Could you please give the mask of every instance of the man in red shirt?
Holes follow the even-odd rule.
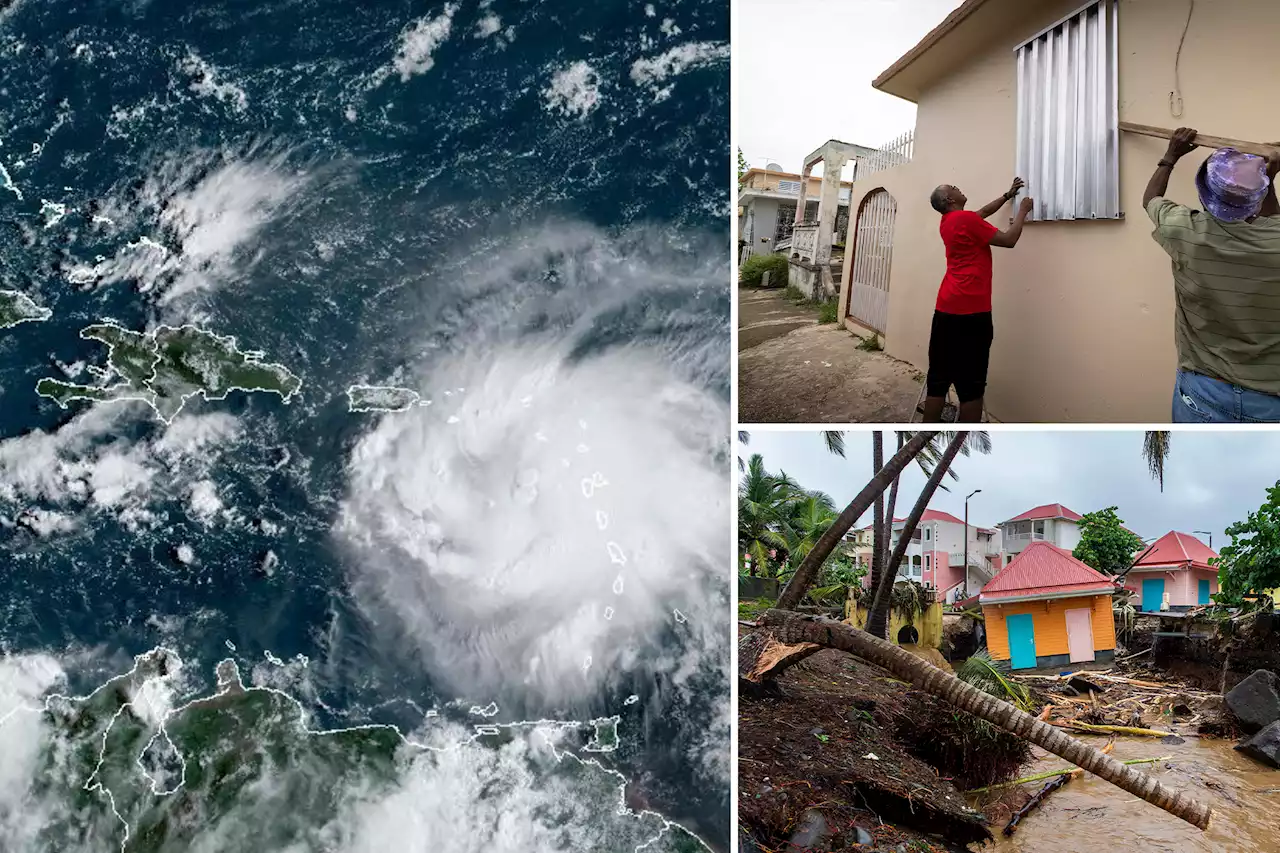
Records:
[[[982,420],[990,347],[993,340],[992,303],[992,247],[1013,248],[1019,241],[1025,221],[1035,206],[1032,198],[1023,199],[1010,230],[1001,231],[986,221],[1019,193],[1025,182],[1016,177],[1010,190],[978,211],[966,211],[967,198],[956,186],[942,185],[931,194],[931,204],[942,216],[940,232],[946,250],[947,270],[939,290],[930,338],[926,397],[923,412],[925,422],[941,422],[947,391],[954,384],[960,404],[957,421],[975,423]]]

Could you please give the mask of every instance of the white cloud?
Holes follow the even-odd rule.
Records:
[[[600,99],[600,77],[593,67],[585,61],[577,61],[553,74],[549,87],[542,92],[549,108],[568,116],[584,117],[598,106]]]
[[[582,701],[624,668],[660,666],[669,676],[724,652],[724,639],[692,650],[690,658],[651,659],[644,650],[671,625],[673,607],[721,627],[727,617],[697,584],[723,573],[729,512],[724,487],[724,441],[730,418],[721,396],[683,377],[702,369],[704,357],[722,365],[722,347],[704,356],[700,342],[668,351],[657,340],[583,357],[574,351],[597,321],[632,300],[649,302],[654,286],[697,287],[700,273],[670,262],[657,246],[641,240],[610,241],[591,232],[559,227],[516,241],[519,248],[491,255],[467,289],[482,293],[500,287],[502,306],[476,313],[480,328],[457,333],[469,346],[451,357],[434,357],[427,372],[409,382],[435,400],[432,406],[381,418],[349,454],[347,492],[335,531],[355,549],[350,565],[357,594],[376,621],[401,623],[418,645],[424,665],[459,695],[490,699],[513,692],[533,702]],[[536,305],[555,333],[530,339],[505,314],[520,314]],[[525,266],[543,268],[543,252],[562,260],[554,299],[544,294],[544,278],[526,279]]]
[[[476,26],[476,37],[481,39],[486,38],[500,31],[502,27],[501,19],[497,14],[489,13],[480,19]]]
[[[237,112],[244,112],[248,105],[248,99],[244,90],[235,84],[222,79],[220,70],[200,57],[194,50],[190,50],[186,56],[179,63],[179,69],[188,76],[194,78],[188,87],[200,96],[213,98],[226,104]]]
[[[288,165],[283,154],[225,160],[213,152],[194,152],[161,164],[146,180],[136,207],[111,206],[111,219],[155,229],[153,237],[142,237],[121,247],[112,258],[73,267],[68,277],[75,284],[131,282],[143,293],[164,287],[159,300],[165,304],[222,284],[244,269],[238,264],[261,228],[281,213],[286,204],[295,203],[308,181],[307,176]]]
[[[638,59],[632,64],[630,75],[634,83],[641,86],[655,87],[669,78],[691,69],[706,66],[729,58],[730,50],[728,44],[708,42],[689,42],[673,48],[655,57]]]
[[[452,19],[458,8],[457,3],[448,3],[438,16],[418,19],[401,33],[399,46],[390,68],[398,73],[402,82],[406,82],[416,75],[424,74],[436,65],[432,54],[449,38],[452,28]],[[378,82],[390,73],[384,68],[379,77]]]
[[[86,509],[110,513],[132,530],[150,526],[157,516],[149,508],[156,482],[203,476],[218,457],[219,446],[235,439],[241,429],[236,417],[223,413],[184,416],[156,438],[132,443],[118,435],[134,415],[146,416],[141,405],[132,411],[121,404],[91,405],[52,433],[36,430],[0,442],[0,506],[11,503],[19,512],[18,521],[44,537],[73,529],[77,510]],[[51,504],[51,508],[29,506],[36,502]]]

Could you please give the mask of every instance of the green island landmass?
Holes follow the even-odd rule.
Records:
[[[64,408],[73,400],[105,402],[134,399],[149,403],[162,421],[169,423],[194,395],[209,401],[225,399],[232,390],[275,392],[287,403],[301,387],[301,380],[282,365],[262,362],[263,353],[239,351],[234,337],[222,336],[191,326],[162,326],[149,333],[134,332],[113,324],[96,324],[82,330],[79,337],[107,344],[109,380],[120,380],[113,384],[83,385],[50,378],[39,379],[35,391]]]
[[[213,838],[223,853],[258,853],[264,850],[327,850],[337,828],[332,824],[353,796],[367,803],[395,794],[408,777],[442,768],[442,781],[461,765],[445,753],[476,748],[496,757],[514,738],[533,735],[528,729],[573,735],[590,723],[539,722],[476,726],[474,738],[432,749],[405,739],[393,726],[370,726],[330,731],[309,731],[302,708],[286,694],[267,688],[244,687],[236,664],[227,659],[218,665],[218,691],[161,715],[143,713],[149,680],[167,678],[176,668],[168,652],[158,649],[139,657],[134,670],[110,680],[85,698],[50,697],[41,713],[50,732],[31,793],[44,803],[59,802],[28,848],[42,853],[90,846],[127,853],[175,853],[202,848]],[[604,853],[706,853],[709,849],[694,834],[652,812],[621,811],[622,777],[589,758],[574,756],[574,746],[561,744],[552,760],[529,769],[573,796],[552,797],[539,819],[563,849],[572,849],[586,817],[599,840],[589,846]],[[490,766],[497,775],[478,784],[499,798],[508,782],[498,762],[469,759],[461,763],[483,775]],[[475,826],[476,839],[488,837],[497,827]]]
[[[420,402],[420,395],[413,390],[394,386],[382,386],[354,384],[347,388],[349,412],[401,412],[409,410]]]
[[[26,322],[40,322],[48,320],[52,314],[51,310],[38,305],[27,296],[17,291],[5,290],[0,290],[0,329],[4,329]]]

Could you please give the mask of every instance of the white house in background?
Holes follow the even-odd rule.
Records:
[[[771,163],[764,169],[752,168],[743,175],[738,188],[738,235],[742,247],[740,262],[755,254],[768,254],[789,248],[795,222],[802,175],[782,171],[779,165]],[[821,192],[822,178],[806,176],[806,209],[802,217],[804,221],[817,220]],[[852,181],[841,181],[838,193],[837,229],[847,229]]]
[[[963,520],[945,512],[928,509],[922,516],[909,544],[899,571],[899,578],[913,580],[935,589],[939,599],[949,603],[978,593],[1003,565],[1000,531],[970,524],[968,528],[968,566],[965,565],[965,525]],[[900,536],[905,527],[905,519],[893,519],[893,546],[896,547]]]
[[[1058,503],[1037,506],[1000,524],[1004,554],[1004,564],[1008,564],[1032,542],[1045,541],[1068,551],[1073,551],[1081,538],[1078,522],[1083,518],[1080,514]]]

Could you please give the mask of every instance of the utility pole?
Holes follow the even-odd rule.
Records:
[[[968,503],[971,498],[982,491],[980,488],[971,493],[965,498],[964,519],[964,582],[963,586],[965,597],[968,597],[967,583],[969,566],[968,561],[968,544],[969,520]]]
[[[1208,535],[1208,545],[1211,550],[1212,548],[1212,532],[1205,531],[1201,531],[1197,530],[1192,532],[1199,535]]]

